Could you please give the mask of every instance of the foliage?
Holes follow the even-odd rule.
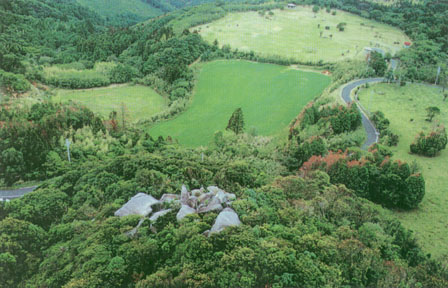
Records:
[[[6,72],[0,69],[0,85],[5,87],[8,92],[13,93],[21,93],[25,92],[29,90],[31,86],[30,84],[23,75]]]
[[[371,52],[370,61],[370,63],[369,64],[375,72],[377,76],[384,76],[387,69],[387,65],[381,53],[375,51]]]
[[[103,122],[89,110],[84,107],[73,104],[68,105],[64,104],[39,103],[31,106],[31,109],[16,107],[11,107],[6,104],[0,105],[0,152],[0,178],[5,179],[8,185],[20,179],[25,180],[29,180],[42,178],[44,173],[42,165],[45,163],[47,154],[59,145],[59,137],[72,128],[78,129],[88,125],[96,132],[104,129]]]
[[[415,141],[410,145],[410,152],[414,154],[425,155],[423,156],[433,157],[437,156],[440,151],[445,149],[448,141],[448,136],[447,138],[446,130],[443,126],[439,126],[433,130],[430,134],[426,136],[424,132],[420,132],[416,137]]]
[[[427,119],[426,119],[428,122],[432,122],[433,118],[437,115],[440,115],[440,109],[437,107],[427,107],[426,109],[427,115]]]
[[[397,146],[399,141],[399,137],[397,134],[393,133],[389,127],[390,122],[381,111],[375,111],[370,117],[370,119],[374,124],[376,128],[380,134],[380,142],[385,145],[390,146]]]
[[[235,134],[239,134],[243,133],[244,129],[244,118],[243,113],[241,108],[237,108],[232,114],[227,125],[226,130],[230,130],[234,132]]]
[[[373,154],[373,159],[362,157],[350,156],[346,153],[338,153],[330,152],[326,157],[314,156],[308,161],[304,163],[301,169],[302,173],[308,173],[315,169],[322,169],[328,173],[332,183],[343,184],[352,189],[360,196],[390,208],[399,208],[408,210],[416,208],[422,200],[425,193],[425,183],[421,174],[412,174],[408,164],[397,161],[394,162],[390,161],[388,156],[384,157],[377,153],[377,148],[373,147],[371,151]]]

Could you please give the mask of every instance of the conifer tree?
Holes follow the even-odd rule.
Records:
[[[239,134],[243,132],[244,130],[244,120],[243,113],[241,108],[239,108],[235,110],[230,118],[226,129],[229,130],[231,130],[236,133],[234,134]]]

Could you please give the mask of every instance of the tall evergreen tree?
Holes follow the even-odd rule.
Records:
[[[243,113],[241,108],[237,108],[233,113],[229,120],[226,130],[231,130],[237,134],[239,134],[243,132],[244,130],[244,120]]]

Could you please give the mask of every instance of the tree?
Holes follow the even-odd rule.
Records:
[[[239,134],[243,133],[244,129],[244,120],[243,113],[241,108],[237,108],[233,113],[230,119],[229,120],[226,130],[230,130],[234,132],[236,133],[234,134]]]
[[[437,107],[434,106],[430,107],[426,107],[427,115],[426,121],[431,122],[435,116],[440,114],[440,109]]]
[[[316,13],[320,10],[320,7],[316,5],[314,6],[313,6],[312,10],[315,14]]]
[[[341,32],[345,30],[345,26],[348,24],[344,22],[342,22],[336,25],[337,29],[339,29],[340,32],[341,30]]]
[[[1,153],[0,157],[1,162],[0,171],[5,180],[6,185],[10,186],[15,182],[20,179],[21,175],[24,171],[24,163],[23,154],[19,151],[13,148],[9,148]]]
[[[370,59],[370,65],[375,72],[377,76],[382,76],[385,74],[387,67],[386,61],[384,59],[381,53],[379,53],[375,51],[374,50],[371,54]]]

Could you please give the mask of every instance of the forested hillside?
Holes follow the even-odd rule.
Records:
[[[107,24],[118,26],[128,26],[160,15],[173,9],[170,5],[162,5],[163,2],[157,1],[127,0],[126,1],[120,0],[75,0],[79,4],[94,11],[103,17]]]
[[[37,189],[21,198],[0,202],[0,287],[118,287],[122,288],[165,287],[448,287],[447,259],[443,254],[436,258],[423,249],[419,238],[392,214],[418,211],[428,192],[425,175],[416,162],[398,160],[391,149],[401,140],[382,113],[376,112],[370,117],[380,132],[378,142],[363,150],[366,136],[362,114],[355,103],[344,103],[340,98],[344,85],[355,79],[383,77],[398,89],[408,81],[434,81],[437,66],[441,65],[440,80],[447,79],[448,7],[444,2],[428,1],[422,6],[402,0],[391,6],[353,0],[307,0],[290,2],[312,5],[311,9],[339,13],[339,9],[402,28],[412,40],[412,46],[391,56],[372,52],[370,61],[358,60],[310,64],[277,55],[263,55],[204,40],[194,27],[223,17],[229,13],[251,11],[271,22],[274,9],[285,9],[287,2],[258,0],[245,1],[145,0],[121,13],[123,1],[112,7],[100,1],[64,0],[13,0],[0,2],[0,186],[9,191],[16,185],[29,186],[37,184]],[[145,86],[160,103],[160,111],[136,122],[131,122],[124,102],[114,104],[119,108],[101,116],[77,102],[55,102],[57,89],[80,93],[102,94],[98,87],[118,93],[122,88]],[[206,146],[188,149],[166,132],[156,137],[149,132],[159,122],[181,119],[185,110],[209,109],[218,94],[221,106],[234,101],[223,117],[213,110],[187,133],[193,138],[197,129],[218,119],[219,130],[203,138],[214,139]],[[266,111],[260,121],[269,128],[273,104],[283,93],[297,93],[289,99],[307,94],[299,100],[306,102],[319,92],[288,125],[283,123],[276,136],[260,135],[248,125],[251,113],[248,106],[252,100],[252,110]],[[211,80],[201,91],[198,84],[200,72],[214,65],[215,59],[217,75],[227,73],[217,94]],[[240,91],[271,88],[276,80],[278,96],[260,94],[256,102]],[[228,65],[247,68],[245,74],[228,69]],[[400,63],[398,69],[390,69],[392,56]],[[141,196],[150,202],[131,203]],[[446,132],[437,135],[446,144]],[[298,77],[306,89],[296,87]],[[192,105],[193,96],[203,102]],[[226,224],[217,230],[218,221]],[[318,84],[311,79],[325,79]]]

